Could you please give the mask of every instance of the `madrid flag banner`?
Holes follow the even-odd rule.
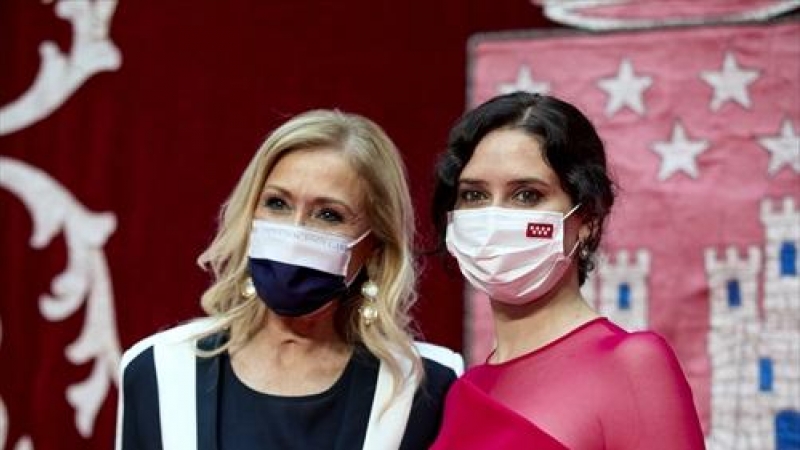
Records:
[[[703,420],[709,450],[796,448],[800,423],[800,279],[798,273],[800,238],[800,21],[785,20],[768,23],[671,27],[589,34],[575,31],[477,36],[470,47],[469,100],[472,107],[497,94],[519,90],[554,94],[579,106],[594,122],[606,146],[612,173],[619,186],[618,201],[607,228],[599,266],[583,288],[588,299],[604,314],[627,329],[653,329],[671,342],[693,387],[696,405]],[[468,345],[472,361],[482,360],[492,343],[486,302],[472,295],[467,323]]]

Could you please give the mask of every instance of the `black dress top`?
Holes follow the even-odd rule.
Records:
[[[245,385],[234,373],[229,356],[225,353],[221,358],[219,421],[219,450],[277,449],[330,450],[337,448],[359,448],[363,445],[374,389],[363,389],[371,384],[367,380],[376,378],[378,373],[378,361],[366,352],[357,347],[341,375],[329,389],[317,394],[302,396],[279,396],[258,392]],[[353,401],[366,405],[348,415],[346,406]],[[357,433],[349,432],[342,424],[346,420],[351,424],[361,423]],[[348,443],[343,447],[343,439]]]

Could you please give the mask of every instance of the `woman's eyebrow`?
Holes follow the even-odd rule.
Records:
[[[268,190],[272,191],[276,191],[278,194],[289,197],[292,197],[291,192],[279,186],[272,184],[265,184],[261,192],[262,196]]]
[[[547,187],[551,184],[542,179],[535,177],[525,177],[511,180],[506,183],[507,186],[517,187],[527,185],[539,185]]]
[[[458,185],[481,186],[485,185],[486,183],[485,181],[477,179],[463,178],[458,180]]]

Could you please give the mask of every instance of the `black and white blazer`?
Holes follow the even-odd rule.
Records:
[[[216,319],[205,318],[152,335],[135,344],[124,353],[120,366],[120,388],[117,419],[116,450],[217,450],[217,405],[219,390],[220,357],[202,358],[197,356],[197,348],[208,350],[217,347],[224,337],[216,334],[198,341],[198,336],[213,328]],[[370,409],[362,450],[395,450],[399,448],[408,427],[413,423],[430,428],[431,424],[438,426],[445,393],[454,379],[463,372],[463,359],[459,354],[443,347],[425,343],[416,343],[416,348],[423,360],[425,368],[425,397],[435,397],[435,411],[430,408],[415,409],[420,392],[419,381],[408,377],[398,396],[387,410],[382,410],[391,394],[391,376],[384,363],[380,363],[373,397],[363,404]]]

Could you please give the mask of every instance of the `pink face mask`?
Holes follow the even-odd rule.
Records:
[[[557,212],[491,207],[477,209],[457,210],[450,213],[446,234],[446,245],[449,252],[457,259],[462,273],[471,284],[494,300],[510,304],[520,305],[534,301],[541,297],[557,284],[571,264],[573,255],[578,246],[577,242],[567,255],[564,251],[564,221],[581,205],[577,205],[565,215]]]

